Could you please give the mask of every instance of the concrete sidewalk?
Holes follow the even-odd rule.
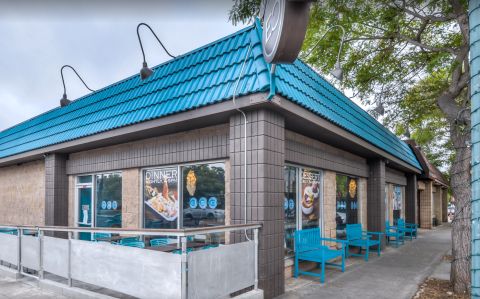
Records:
[[[380,258],[375,253],[371,253],[367,262],[359,257],[350,257],[344,273],[338,268],[327,266],[325,283],[321,283],[319,278],[313,276],[301,275],[297,279],[291,278],[286,281],[286,294],[278,297],[283,299],[306,298],[389,298],[412,298],[423,281],[433,273],[451,247],[451,229],[449,223],[445,223],[441,226],[430,230],[419,229],[418,239],[412,241],[405,239],[405,245],[399,245],[399,249],[392,245],[387,245],[387,250],[382,252]]]

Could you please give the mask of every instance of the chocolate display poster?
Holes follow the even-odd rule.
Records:
[[[314,220],[319,219],[320,207],[319,209],[320,201],[320,184],[319,186],[320,178],[320,174],[317,172],[304,169],[302,173],[302,187],[301,191],[302,197],[302,202],[301,206],[302,210],[302,221]]]
[[[148,170],[144,172],[144,192],[145,214],[145,228],[175,228],[179,211],[178,194],[178,168],[168,168],[166,169],[162,169]],[[169,224],[168,222],[174,222]]]

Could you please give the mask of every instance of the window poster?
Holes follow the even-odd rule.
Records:
[[[144,170],[144,182],[145,228],[176,228],[179,208],[178,197],[178,172],[177,168],[168,168],[164,169]]]
[[[303,229],[318,227],[318,223],[320,211],[320,188],[319,184],[320,180],[320,173],[315,171],[304,169],[302,173],[302,187],[301,191],[302,197],[301,205],[302,213],[302,225]]]
[[[394,194],[393,209],[396,210],[401,210],[402,208],[402,187],[398,186],[395,186],[394,189]]]

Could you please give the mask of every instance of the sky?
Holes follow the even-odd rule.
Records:
[[[136,32],[138,23],[147,23],[155,32],[170,53],[175,56],[183,54],[242,29],[248,25],[233,26],[228,20],[228,12],[233,4],[233,0],[84,0],[80,1],[68,0],[0,0],[0,131],[5,129],[58,106],[63,93],[63,88],[60,70],[63,65],[72,65],[91,89],[96,90],[138,73],[142,65],[143,59]],[[140,33],[149,67],[160,64],[170,59],[148,28],[142,25]],[[71,69],[64,68],[64,75],[68,99],[73,100],[90,93]]]

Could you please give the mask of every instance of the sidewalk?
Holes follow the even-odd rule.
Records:
[[[359,257],[349,257],[347,265],[343,273],[338,268],[326,266],[325,283],[321,283],[319,278],[301,274],[298,279],[292,278],[286,280],[286,294],[278,297],[283,299],[306,298],[316,298],[320,297],[327,298],[406,298],[411,299],[415,294],[420,284],[431,275],[451,248],[451,229],[449,223],[444,224],[431,230],[419,229],[418,239],[412,241],[405,239],[405,245],[399,245],[399,249],[392,245],[387,245],[387,250],[382,252],[379,258],[376,253],[371,253],[368,262]]]

